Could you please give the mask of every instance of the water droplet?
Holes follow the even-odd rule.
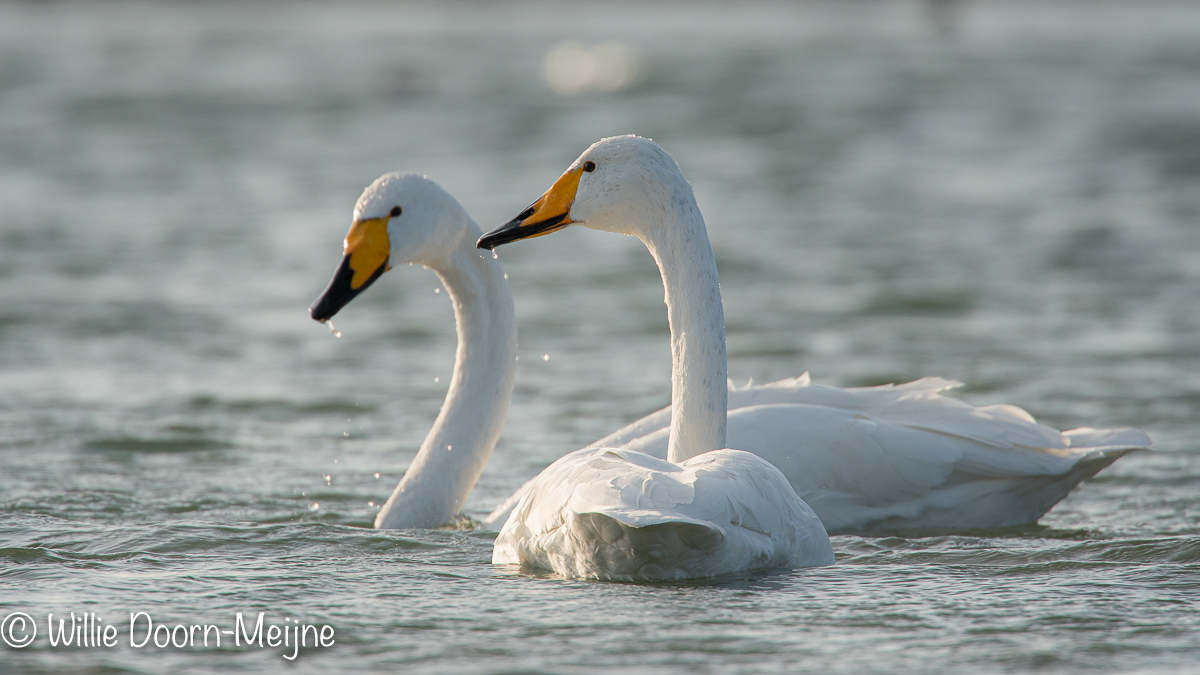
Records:
[[[331,485],[332,479],[332,475],[328,473],[324,473],[326,474],[323,474],[323,478],[327,485]]]
[[[550,357],[548,353],[544,353],[542,356],[542,360],[545,361],[549,361]]]
[[[447,446],[447,451],[451,451],[453,450],[453,446],[449,444]]]
[[[374,478],[378,480],[381,476],[382,475],[378,472],[374,472],[373,474]]]
[[[505,280],[508,280],[509,278],[509,274],[505,272],[503,276]]]
[[[372,507],[376,506],[375,502],[373,501],[368,501],[368,506]]]
[[[313,512],[317,511],[320,507],[319,503],[318,502],[314,502],[310,504],[309,503],[308,509],[312,512]]]
[[[342,333],[335,328],[332,320],[327,320],[323,322],[328,326],[332,335],[336,338],[342,338]]]
[[[434,378],[434,382],[437,383],[441,382],[440,381],[440,377],[435,376]]]
[[[516,361],[519,361],[520,359],[519,355],[518,354],[515,358]]]
[[[338,459],[334,459],[333,463],[336,464],[338,464]]]
[[[347,431],[348,432],[343,432],[343,436],[345,437],[349,437],[349,432]]]
[[[439,294],[441,293],[441,289],[439,288],[435,288],[434,291],[435,294]]]
[[[493,259],[498,260],[498,253],[494,248],[492,251],[492,255]]]

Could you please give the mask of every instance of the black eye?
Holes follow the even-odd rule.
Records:
[[[389,216],[393,218],[400,216],[402,212],[401,206],[394,206],[391,210]]]
[[[596,164],[592,161],[586,161],[582,168],[584,172],[593,172],[596,168]]]

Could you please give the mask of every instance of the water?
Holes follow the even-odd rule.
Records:
[[[1200,655],[1200,422],[1200,7],[1193,3],[971,3],[933,21],[926,5],[877,3],[719,6],[574,4],[304,5],[91,3],[0,4],[0,616],[27,611],[41,630],[32,647],[0,651],[0,672],[278,672],[284,648],[129,648],[128,614],[143,610],[158,623],[233,626],[235,613],[335,628],[336,645],[300,653],[297,671],[508,672],[1193,672]],[[457,196],[485,228],[525,209],[592,140],[627,131],[653,137],[673,153],[695,186],[718,256],[728,321],[731,377],[772,380],[811,369],[815,382],[851,386],[941,374],[969,383],[960,395],[974,403],[1014,402],[1055,426],[1137,425],[1154,436],[1156,452],[1128,457],[1085,484],[1032,528],[929,538],[835,538],[838,566],[700,583],[648,586],[569,581],[490,566],[491,534],[470,530],[379,532],[367,529],[437,414],[453,358],[452,312],[427,270],[397,268],[338,315],[340,341],[305,314],[335,268],[355,197],[383,171],[422,170]],[[547,463],[668,401],[669,355],[660,284],[651,260],[635,240],[575,229],[499,251],[517,300],[522,353],[509,423],[464,515],[476,519]],[[121,631],[117,648],[50,647],[44,617],[94,612]],[[620,72],[583,72],[597,44]]]

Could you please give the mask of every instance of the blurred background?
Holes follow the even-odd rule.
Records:
[[[269,578],[294,580],[270,600],[347,626],[346,664],[486,670],[463,644],[516,639],[509,633],[464,637],[437,619],[448,606],[429,569],[493,581],[486,534],[360,535],[413,456],[441,404],[454,355],[453,315],[435,276],[419,268],[394,270],[337,316],[340,341],[306,315],[335,268],[357,194],[384,171],[424,172],[456,196],[486,231],[522,211],[595,139],[628,132],[652,137],[673,154],[695,188],[717,255],[726,307],[731,379],[767,381],[810,371],[817,384],[866,385],[937,375],[967,382],[960,396],[974,404],[1015,403],[1055,427],[1138,425],[1154,437],[1156,453],[1124,458],[1043,520],[1055,533],[969,544],[1057,557],[1094,555],[1074,540],[1100,538],[1144,564],[1177,564],[1187,586],[1128,580],[1130,605],[1083,605],[1079,612],[1112,614],[1095,634],[1048,629],[1041,651],[1015,636],[982,643],[929,616],[886,641],[897,669],[933,662],[1098,668],[1181,668],[1200,646],[1176,604],[1153,614],[1140,592],[1167,598],[1199,588],[1200,530],[1194,506],[1200,475],[1200,4],[1191,1],[669,2],[213,3],[208,2],[0,2],[0,477],[0,574],[18,582],[0,608],[60,602],[73,593],[115,611],[136,602],[205,617],[261,601],[262,556],[283,556]],[[517,303],[522,356],[508,425],[465,514],[476,519],[549,462],[669,402],[669,354],[660,278],[639,241],[576,228],[499,251]],[[615,635],[591,625],[589,635],[521,648],[496,643],[493,663],[576,669],[599,655],[648,670],[680,656],[650,646],[623,662],[603,645]],[[807,663],[865,673],[873,662],[795,645],[792,636],[695,661],[695,669]],[[403,576],[435,631],[414,643],[378,616],[396,611],[363,580]],[[935,552],[955,541],[838,543],[839,562],[881,564],[880,550]],[[16,662],[36,671],[87,659],[29,650]],[[980,598],[977,621],[989,626],[1013,619],[1011,605]],[[1026,612],[1065,612],[1076,590],[1025,601]],[[1145,559],[1121,547],[1155,537],[1174,543]],[[855,624],[824,617],[825,631],[854,645]],[[180,670],[212,666],[211,654],[172,654]],[[231,656],[228,663],[269,669],[276,661]],[[599,591],[565,585],[586,608]],[[1145,635],[1131,627],[1141,620],[1173,629]],[[155,663],[113,654],[120,669]],[[643,619],[630,619],[631,636],[652,635]],[[329,578],[343,579],[336,602],[326,595]],[[556,611],[535,603],[534,614],[553,624]]]

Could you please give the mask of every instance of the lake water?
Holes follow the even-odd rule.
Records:
[[[32,646],[0,649],[0,672],[390,671],[407,673],[1196,672],[1200,651],[1200,3],[994,2],[949,6],[883,2],[719,5],[572,3],[482,4],[11,3],[0,5],[0,617],[25,611],[39,626]],[[454,356],[453,314],[432,272],[396,269],[338,315],[340,341],[306,315],[336,265],[359,191],[386,170],[424,171],[458,197],[485,229],[522,211],[591,141],[621,132],[652,136],[674,155],[695,187],[719,261],[727,319],[731,378],[764,381],[810,372],[817,383],[852,386],[938,375],[968,382],[959,395],[974,404],[1015,403],[1055,427],[1135,425],[1152,434],[1156,451],[1129,456],[1080,487],[1032,528],[924,538],[834,538],[837,566],[691,584],[639,585],[571,581],[490,566],[491,534],[470,530],[378,532],[368,528],[438,412]],[[476,520],[550,461],[669,401],[669,352],[660,278],[638,241],[578,228],[500,251],[517,302],[522,356],[510,416],[492,460],[463,510]],[[285,662],[283,647],[129,647],[129,615],[141,611],[158,624],[234,626],[236,613],[279,625],[331,625],[337,642]],[[45,618],[75,611],[120,629],[117,647],[50,646]]]

